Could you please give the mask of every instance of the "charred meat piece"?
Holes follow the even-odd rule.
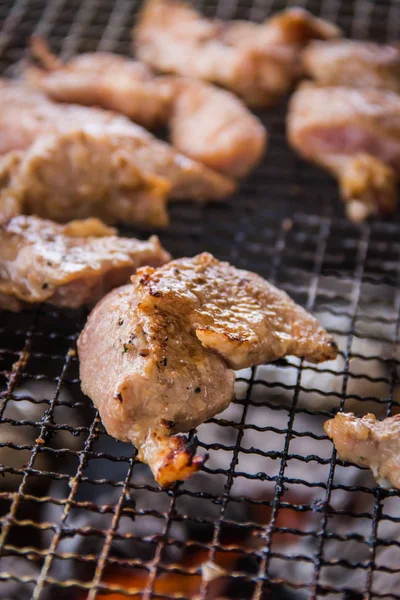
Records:
[[[312,41],[303,53],[303,61],[305,73],[312,77],[316,82],[322,85],[339,86],[345,86],[368,89],[383,89],[390,90],[400,93],[400,45],[394,44],[380,44],[368,42],[342,39],[344,40],[318,41]]]
[[[43,68],[31,67],[26,70],[25,77],[29,84],[45,93],[53,100],[97,106],[122,113],[141,125],[151,128],[161,124],[168,125],[173,146],[184,154],[220,172],[233,177],[241,177],[248,173],[260,159],[265,147],[266,133],[261,123],[237,97],[214,86],[187,78],[155,76],[145,64],[115,54],[101,53],[84,54],[63,65],[51,54],[42,40],[36,38],[33,43],[34,53],[40,57]]]
[[[370,467],[379,485],[385,488],[395,488],[400,489],[400,471],[399,452],[400,430],[400,414],[380,421],[372,414],[368,414],[361,418],[356,417],[353,413],[338,413],[334,418],[326,422],[324,426],[325,431],[332,440],[341,459],[361,466]]]
[[[397,180],[400,173],[400,96],[392,92],[370,89],[362,90],[342,86],[334,87],[322,87],[306,83],[300,86],[291,99],[287,120],[287,131],[290,144],[304,157],[324,167],[338,178],[348,217],[354,221],[361,221],[371,214],[390,214],[395,210],[397,193]]]
[[[339,30],[334,26],[314,17],[303,9],[289,9],[273,17],[261,25],[244,21],[232,21],[208,20],[184,3],[172,0],[147,0],[134,33],[135,49],[140,59],[162,72],[189,76],[215,83],[235,92],[251,106],[268,106],[289,90],[301,72],[300,50],[312,39],[328,39],[339,36]]]
[[[14,310],[19,310],[31,304],[45,302],[64,307],[77,308],[83,305],[91,305],[113,288],[125,283],[140,265],[160,265],[169,260],[170,256],[161,246],[157,237],[153,236],[147,241],[118,237],[115,230],[106,226],[97,219],[77,220],[62,226],[47,220],[32,216],[19,216],[0,226],[0,307]]]
[[[235,376],[232,370],[258,364],[292,354],[317,362],[334,358],[338,351],[332,339],[305,310],[298,306],[285,294],[254,273],[240,270],[205,253],[192,258],[176,260],[159,269],[144,266],[132,278],[132,284],[112,292],[95,307],[79,339],[79,350],[82,388],[98,408],[107,431],[119,439],[132,442],[138,448],[140,460],[149,464],[157,481],[164,487],[189,476],[199,468],[205,460],[195,457],[193,444],[188,447],[186,439],[174,435],[186,432],[225,409],[232,400]]]
[[[204,200],[219,199],[234,191],[235,185],[232,180],[177,152],[169,145],[157,139],[148,132],[125,117],[105,110],[69,104],[63,105],[52,102],[43,95],[20,85],[3,80],[0,85],[0,154],[6,154],[15,150],[25,151],[42,135],[52,135],[58,150],[64,146],[63,140],[57,142],[56,137],[81,131],[86,139],[97,140],[90,151],[99,143],[98,151],[105,154],[110,153],[110,162],[114,160],[112,152],[118,145],[117,162],[125,160],[130,165],[134,164],[142,180],[155,181],[157,190],[160,191],[160,178],[165,188],[165,195],[172,199],[191,199]],[[96,156],[91,157],[91,161],[86,161],[86,150],[79,168],[87,170],[87,180],[100,177],[98,170],[93,170],[93,164],[96,164]]]

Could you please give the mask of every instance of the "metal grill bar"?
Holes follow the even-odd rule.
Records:
[[[350,354],[353,338],[353,334],[358,312],[358,308],[364,271],[364,267],[368,250],[369,236],[369,231],[367,227],[362,226],[358,245],[357,260],[354,275],[354,281],[351,306],[352,320],[345,353],[345,373],[343,379],[342,393],[343,395],[340,402],[340,409],[344,409],[346,391],[347,391],[348,378]],[[331,489],[334,477],[336,460],[336,451],[333,446],[330,468],[326,490],[325,505],[325,509],[323,513],[320,532],[319,536],[320,540],[319,546],[315,558],[315,565],[312,583],[310,589],[310,594],[311,598],[316,598],[318,590],[318,582],[320,574],[323,553],[324,541],[329,516],[328,511],[331,495]]]

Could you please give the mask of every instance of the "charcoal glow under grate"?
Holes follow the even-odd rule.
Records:
[[[356,226],[343,221],[335,184],[328,176],[298,159],[286,146],[284,134],[285,104],[261,115],[271,135],[267,157],[228,205],[198,206],[183,204],[172,206],[170,229],[160,234],[163,244],[176,257],[208,250],[219,258],[258,272],[282,288],[314,314],[335,335],[341,351],[337,360],[317,367],[291,359],[239,372],[235,400],[227,411],[198,429],[199,445],[211,455],[202,474],[166,493],[157,488],[146,467],[137,462],[134,449],[107,436],[92,405],[80,391],[75,343],[86,316],[83,311],[60,311],[46,307],[17,315],[0,312],[0,598],[24,600],[124,598],[251,599],[275,598],[400,599],[400,512],[398,492],[379,489],[369,471],[341,463],[323,432],[322,423],[340,408],[361,414],[370,411],[382,417],[399,411],[400,225],[395,222]],[[130,33],[138,6],[133,0],[15,0],[1,0],[0,5],[0,69],[10,76],[29,57],[25,46],[31,34],[43,35],[62,57],[96,49],[129,53]],[[296,3],[338,23],[348,35],[381,40],[400,38],[400,4],[396,1],[310,0]],[[206,0],[197,6],[210,16],[261,19],[289,4],[267,0]],[[136,235],[135,231],[122,228],[123,234]]]

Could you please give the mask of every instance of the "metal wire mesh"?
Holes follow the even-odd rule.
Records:
[[[381,490],[367,471],[339,462],[321,427],[324,420],[340,408],[389,416],[399,408],[400,225],[381,222],[356,227],[340,219],[336,186],[326,175],[302,162],[287,149],[284,137],[284,105],[262,116],[272,136],[267,158],[228,206],[203,207],[183,204],[172,208],[172,226],[160,235],[164,244],[175,256],[190,255],[206,250],[241,267],[254,270],[289,292],[296,300],[315,313],[339,341],[341,352],[338,360],[318,368],[292,359],[238,373],[237,398],[226,412],[198,429],[200,444],[211,456],[202,474],[166,493],[157,488],[145,467],[136,462],[134,448],[107,437],[97,413],[80,391],[75,343],[85,319],[84,311],[63,312],[45,307],[19,315],[0,313],[0,516],[0,597],[5,598],[154,598],[323,598],[399,598],[400,515],[397,492]],[[127,0],[52,0],[0,0],[0,67],[6,74],[27,57],[26,40],[33,34],[42,34],[64,58],[81,51],[107,50],[128,53],[137,4]],[[340,24],[348,35],[383,39],[399,37],[400,5],[396,2],[312,0],[297,3]],[[200,7],[207,15],[260,19],[289,4],[267,0],[207,0]],[[224,569],[224,577],[210,581],[203,566],[210,561]]]

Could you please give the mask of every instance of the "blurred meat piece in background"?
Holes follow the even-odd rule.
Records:
[[[147,267],[140,269],[132,279],[132,284],[115,290],[101,301],[92,312],[78,342],[82,391],[91,398],[98,409],[107,431],[118,439],[131,442],[137,447],[139,459],[150,466],[157,482],[166,487],[197,472],[204,462],[204,458],[195,456],[196,447],[185,438],[174,434],[187,432],[225,409],[233,398],[235,376],[233,371],[289,355],[302,356],[315,363],[335,358],[338,354],[335,342],[310,314],[291,300],[289,296],[254,273],[238,269],[228,263],[219,261],[206,252],[194,257],[175,260],[158,269]]]
[[[345,39],[326,41],[312,41],[303,52],[303,61],[305,73],[321,85],[334,85],[370,89],[385,89],[400,93],[400,44],[381,44],[370,42]]]
[[[392,487],[400,489],[400,414],[378,421],[373,414],[368,414],[361,418],[357,418],[353,413],[340,413],[332,419],[326,422],[324,426],[327,435],[332,439],[341,459],[361,466],[370,467],[379,485],[388,489]]]
[[[90,131],[90,126],[86,129],[61,131],[57,133],[40,135],[27,150],[10,152],[0,162],[0,221],[6,222],[12,217],[19,214],[33,214],[60,222],[95,217],[107,223],[121,222],[143,226],[162,227],[168,224],[167,199],[170,187],[167,179],[148,174],[143,170],[132,148],[127,149],[125,136]]]
[[[24,73],[24,79],[32,86],[47,94],[52,100],[100,107],[113,110],[125,115],[144,127],[151,128],[162,125],[169,125],[172,144],[182,153],[218,171],[235,178],[244,176],[258,163],[264,151],[266,143],[266,131],[261,123],[237,97],[212,85],[188,78],[155,76],[146,64],[115,54],[102,52],[81,54],[64,65],[51,53],[42,39],[36,37],[32,42],[32,53],[39,58],[41,67],[29,67]]]
[[[346,204],[346,211],[350,219],[356,222],[362,221],[371,214],[390,214],[396,209],[398,176],[400,172],[400,96],[392,92],[372,89],[361,90],[343,86],[333,87],[324,87],[309,83],[303,83],[291,98],[287,120],[287,133],[290,144],[302,156],[325,168],[338,178],[342,197]]]
[[[125,117],[106,110],[70,104],[62,105],[51,101],[44,95],[20,84],[3,80],[0,83],[0,154],[6,155],[14,151],[19,153],[5,157],[1,166],[1,200],[7,215],[11,216],[13,209],[10,196],[22,193],[28,198],[38,190],[35,212],[40,216],[63,220],[93,216],[98,216],[110,222],[118,220],[158,226],[165,225],[167,221],[164,205],[165,199],[219,200],[233,192],[236,186],[232,180],[179,153],[170,145],[161,141]]]
[[[140,14],[138,23],[134,31],[134,47],[139,58],[161,72],[189,76],[215,83],[233,91],[243,98],[250,106],[269,106],[286,93],[301,74],[301,50],[311,39],[329,39],[340,35],[340,30],[334,25],[319,19],[302,9],[289,9],[278,14],[260,25],[246,21],[224,21],[206,19],[186,4],[172,0],[148,0]]]

